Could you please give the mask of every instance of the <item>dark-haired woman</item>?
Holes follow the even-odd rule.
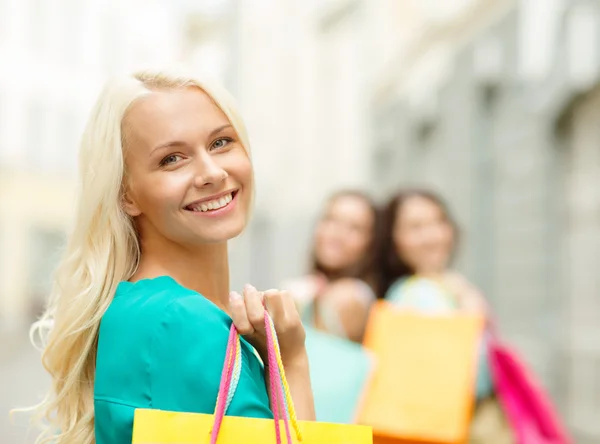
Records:
[[[455,222],[441,198],[427,190],[405,190],[394,196],[383,210],[382,219],[382,235],[379,289],[381,295],[398,307],[428,315],[450,315],[461,312],[478,313],[488,318],[488,307],[480,291],[463,276],[450,268],[458,240],[458,230]],[[493,397],[493,389],[487,357],[486,340],[480,342],[480,357],[478,365],[476,393],[478,402],[471,428],[470,444],[512,444],[512,437],[499,404]]]

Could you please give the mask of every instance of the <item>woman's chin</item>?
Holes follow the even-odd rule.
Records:
[[[239,223],[235,224],[231,223],[227,223],[220,226],[211,227],[211,230],[198,230],[195,234],[193,243],[198,244],[211,244],[224,243],[239,236],[245,230],[245,223]]]

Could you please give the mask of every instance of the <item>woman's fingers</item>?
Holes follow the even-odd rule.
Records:
[[[264,298],[265,306],[270,315],[273,320],[274,324],[277,325],[279,321],[285,317],[285,310],[281,300],[281,291],[271,289],[264,292]]]
[[[301,323],[301,320],[294,300],[290,293],[286,291],[268,290],[265,294],[265,304],[274,322],[276,329],[279,334],[284,334],[291,329],[297,329]]]
[[[264,333],[265,325],[265,307],[271,317],[278,333],[284,333],[290,330],[297,329],[301,324],[301,320],[293,298],[289,292],[276,290],[268,290],[264,293],[257,290],[248,284],[244,289],[243,296],[236,292],[230,293],[230,307],[232,320],[241,334],[248,335],[256,332],[260,333]]]
[[[265,302],[268,312],[271,314],[278,337],[281,349],[281,353],[285,364],[294,360],[304,352],[305,332],[298,312],[293,299],[290,293],[286,291],[268,290],[265,294]]]
[[[289,292],[276,290],[269,290],[263,293],[258,291],[252,286],[246,285],[242,295],[236,292],[230,293],[230,309],[233,322],[240,334],[244,335],[257,350],[264,361],[267,357],[265,323],[265,310],[269,313],[273,321],[278,338],[284,365],[295,362],[299,358],[305,357],[305,349],[304,345],[305,333],[294,299]]]
[[[257,289],[250,285],[246,285],[244,288],[243,295],[248,319],[255,331],[264,332],[265,328],[264,320],[265,312],[263,301],[263,293],[258,291]]]
[[[230,292],[230,308],[232,320],[237,329],[240,334],[245,335],[249,335],[254,334],[255,330],[253,326],[249,320],[244,299],[239,293],[235,292]]]
[[[287,291],[282,291],[281,294],[282,304],[286,313],[292,314],[294,319],[300,319],[299,313],[294,299],[291,293]]]

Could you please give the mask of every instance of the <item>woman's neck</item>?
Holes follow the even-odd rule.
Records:
[[[136,272],[131,279],[133,281],[167,275],[171,277],[184,287],[198,292],[224,310],[227,308],[229,295],[229,269],[227,243],[207,244],[191,248],[183,247],[177,243],[164,242],[143,242],[140,263]]]

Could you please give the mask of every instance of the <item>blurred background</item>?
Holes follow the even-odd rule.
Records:
[[[11,427],[7,414],[11,407],[35,404],[48,382],[39,362],[39,354],[28,344],[27,327],[42,309],[72,214],[77,180],[77,145],[88,113],[104,81],[113,74],[142,66],[183,62],[221,80],[238,99],[250,130],[257,176],[257,206],[251,228],[231,245],[233,289],[249,281],[261,288],[275,287],[284,278],[302,273],[307,266],[308,238],[323,200],[331,191],[348,186],[365,189],[382,199],[402,185],[424,185],[444,195],[461,225],[461,248],[457,267],[485,291],[506,338],[521,352],[549,390],[580,444],[600,443],[600,272],[600,1],[594,0],[49,0],[0,0],[0,442],[10,444],[34,442],[22,414]]]

